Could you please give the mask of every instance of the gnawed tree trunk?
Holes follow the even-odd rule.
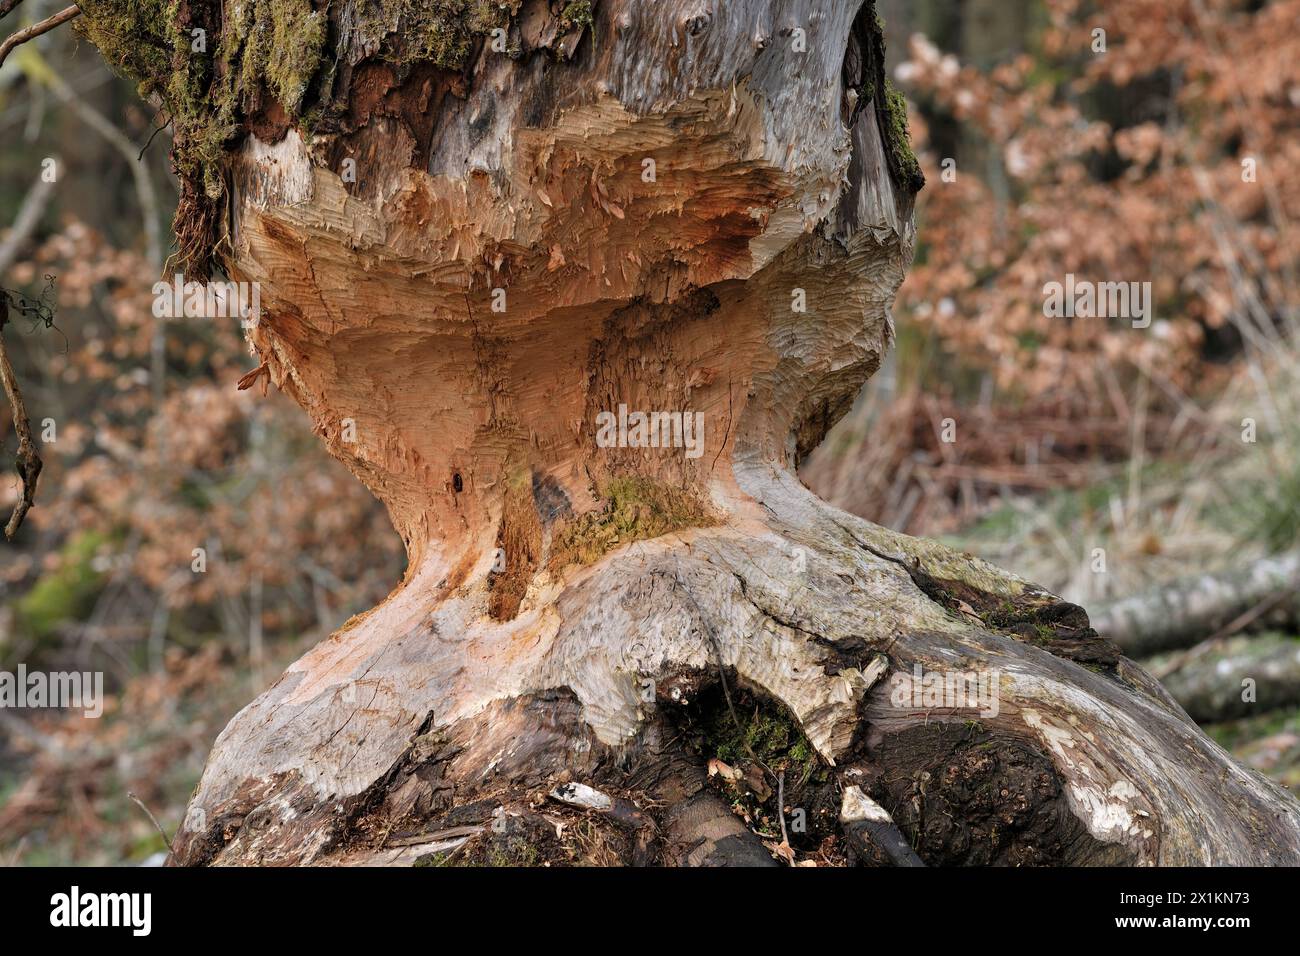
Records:
[[[164,10],[184,22],[135,32],[166,40],[182,90],[144,85],[182,114],[207,90],[215,107],[178,120],[178,168],[189,186],[178,220],[189,266],[202,271],[209,242],[233,277],[261,283],[262,320],[250,338],[271,379],[301,403],[328,445],[386,504],[410,554],[407,577],[386,601],[310,651],[220,734],[174,847],[177,864],[575,860],[736,865],[772,859],[727,804],[736,803],[779,842],[778,823],[799,857],[907,859],[897,828],[926,863],[1256,863],[1300,860],[1300,813],[1288,793],[1240,767],[1198,731],[1156,683],[1089,630],[1084,612],[979,561],[881,529],[825,506],[798,483],[793,469],[848,405],[893,339],[889,306],[913,251],[912,195],[920,184],[870,3],[791,0],[478,4],[265,2]],[[605,447],[597,416],[620,409],[701,413],[702,448]],[[902,692],[917,667],[922,675],[977,671],[998,694],[982,713]],[[90,0],[86,34],[137,73],[120,47],[124,3]],[[204,73],[181,50],[191,23],[224,24],[216,65]],[[504,54],[489,39],[494,25],[505,28]]]

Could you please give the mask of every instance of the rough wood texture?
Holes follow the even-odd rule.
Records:
[[[846,408],[893,339],[889,306],[913,252],[912,170],[887,91],[871,4],[777,0],[728,3],[607,1],[582,28],[541,2],[511,6],[512,57],[478,42],[462,70],[389,70],[364,28],[339,34],[334,88],[346,91],[346,119],[308,144],[296,124],[259,117],[228,160],[232,204],[227,266],[236,278],[261,282],[264,317],[250,338],[276,384],[300,401],[328,446],[385,502],[409,550],[409,573],[390,598],[309,652],[232,721],[216,742],[174,849],[178,864],[409,862],[421,840],[467,859],[486,832],[507,860],[535,860],[556,848],[554,786],[579,781],[650,813],[650,858],[690,864],[756,862],[756,838],[719,816],[703,760],[683,744],[700,701],[741,695],[793,720],[815,750],[816,781],[799,792],[832,838],[843,786],[853,786],[887,809],[925,863],[1295,863],[1300,832],[1296,801],[1206,740],[1158,685],[1088,629],[1086,614],[976,560],[860,522],[819,502],[794,477],[794,468]],[[595,417],[625,404],[633,410],[702,412],[703,449],[599,447]],[[997,714],[897,700],[897,681],[922,672],[978,671],[994,683]],[[635,837],[609,822],[601,858],[636,862]],[[444,836],[465,826],[481,828],[463,845]],[[346,158],[356,158],[356,182],[339,176]]]

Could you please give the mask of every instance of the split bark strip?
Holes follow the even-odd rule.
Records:
[[[451,844],[453,849],[461,845],[471,837],[483,832],[485,828],[479,825],[467,825],[405,837],[391,838],[385,841],[385,847],[401,848],[415,846]]]
[[[74,4],[46,19],[16,32],[0,44],[0,66],[16,47],[47,32],[76,17],[81,13],[80,9]]]
[[[1206,574],[1189,577],[1137,594],[1094,607],[1090,615],[1095,630],[1116,643],[1130,656],[1140,658],[1193,645],[1215,634],[1230,633],[1232,626],[1243,619],[1247,625],[1257,616],[1251,613],[1260,605],[1300,607],[1300,550],[1258,560],[1245,567],[1220,574]]]
[[[16,468],[22,483],[22,493],[5,528],[6,539],[12,541],[23,522],[27,513],[33,505],[37,480],[43,466],[32,437],[30,422],[24,401],[3,338],[3,329],[8,321],[9,302],[6,294],[0,292],[0,377],[11,408],[15,432],[18,437],[18,447],[16,457]]]

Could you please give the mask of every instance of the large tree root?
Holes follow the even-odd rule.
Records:
[[[1082,612],[970,558],[876,528],[821,504],[787,475],[758,470],[741,482],[754,500],[739,507],[735,524],[668,535],[613,552],[510,623],[485,623],[487,581],[408,587],[296,664],[223,732],[175,847],[177,863],[349,863],[382,859],[392,840],[427,834],[470,822],[483,828],[470,840],[501,862],[573,858],[552,823],[587,819],[610,834],[616,860],[633,861],[627,827],[544,799],[557,782],[576,781],[636,803],[654,820],[653,860],[752,863],[761,858],[741,827],[708,812],[706,768],[683,726],[691,705],[729,675],[731,690],[791,715],[816,750],[836,806],[845,786],[858,786],[894,817],[927,863],[1095,863],[1228,864],[1297,862],[1300,808],[1286,791],[1238,765],[1200,732],[1148,676],[1089,631]],[[887,660],[889,675],[975,673],[995,675],[998,713],[916,703],[874,665]],[[433,581],[443,572],[429,567],[416,578]]]

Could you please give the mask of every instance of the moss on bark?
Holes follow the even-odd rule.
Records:
[[[182,197],[173,226],[178,236],[178,263],[188,279],[205,282],[214,266],[225,191],[226,156],[247,131],[248,119],[272,100],[288,121],[310,136],[311,119],[328,109],[334,65],[348,53],[357,34],[376,44],[379,57],[403,66],[427,62],[452,70],[466,66],[477,39],[510,22],[520,3],[489,0],[383,0],[365,5],[344,31],[338,27],[344,4],[313,4],[311,0],[93,0],[84,0],[77,31],[99,49],[114,71],[136,82],[140,96],[161,106],[173,128],[173,165],[182,183]]]
[[[653,538],[689,527],[703,527],[715,524],[716,520],[699,499],[689,492],[645,478],[631,477],[612,480],[600,491],[607,504],[602,510],[581,515],[568,522],[557,531],[548,564],[553,570],[572,565],[590,565],[618,546],[640,540]]]

